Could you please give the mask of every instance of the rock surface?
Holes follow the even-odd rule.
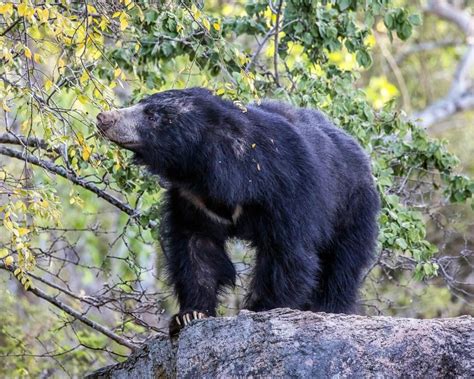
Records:
[[[262,377],[321,378],[331,377],[346,378],[377,377],[474,378],[474,318],[467,316],[457,318],[424,320],[383,317],[370,317],[303,312],[286,309],[277,309],[268,312],[256,313],[244,311],[237,317],[196,320],[182,331],[178,340],[171,342],[164,337],[152,339],[143,349],[132,354],[128,360],[120,364],[104,368],[91,374],[88,378],[199,378]]]

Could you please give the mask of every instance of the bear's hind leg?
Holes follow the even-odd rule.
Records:
[[[307,307],[307,300],[311,293],[316,283],[317,261],[317,257],[300,246],[291,246],[289,242],[287,247],[276,248],[277,244],[268,243],[257,247],[256,265],[254,270],[252,279],[247,297],[245,301],[245,308],[257,312],[276,308],[285,307],[303,310]]]
[[[357,311],[356,306],[358,290],[361,283],[363,274],[373,259],[377,235],[378,194],[370,192],[368,196],[354,199],[353,205],[361,204],[361,207],[354,207],[351,212],[347,212],[345,225],[340,229],[328,247],[319,254],[321,267],[318,276],[318,284],[312,295],[310,310],[334,313],[353,313]]]

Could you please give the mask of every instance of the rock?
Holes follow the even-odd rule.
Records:
[[[350,378],[385,377],[463,378],[474,378],[474,319],[469,316],[447,319],[433,319],[425,320],[384,317],[370,317],[303,312],[286,309],[277,309],[272,311],[257,313],[242,311],[237,317],[215,318],[195,321],[181,332],[179,339],[171,343],[166,337],[152,339],[143,349],[132,354],[126,362],[104,368],[91,374],[88,378],[193,378],[266,377],[321,378],[331,377]]]

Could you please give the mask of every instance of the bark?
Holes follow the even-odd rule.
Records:
[[[92,374],[88,378],[214,378],[243,377],[347,378],[370,378],[374,377],[405,378],[474,378],[474,319],[469,316],[447,319],[432,319],[426,320],[300,312],[287,309],[277,309],[269,312],[255,313],[244,311],[237,317],[197,320],[183,330],[178,340],[173,342],[163,337],[153,339],[142,349],[136,352],[124,363],[104,368]]]

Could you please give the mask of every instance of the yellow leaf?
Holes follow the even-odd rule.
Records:
[[[9,49],[5,48],[4,48],[0,55],[3,59],[4,60],[7,62],[11,61],[13,58],[13,56]]]
[[[44,83],[44,87],[46,91],[49,91],[53,85],[53,82],[51,80],[47,79]]]
[[[202,22],[205,28],[209,31],[210,29],[210,23],[208,19],[203,19]]]
[[[31,231],[27,228],[20,227],[18,230],[20,236],[22,236],[29,233]]]
[[[77,97],[80,103],[85,105],[86,104],[87,104],[89,99],[88,98],[88,97],[84,95],[80,95]]]
[[[5,265],[8,266],[12,266],[14,263],[14,258],[11,256],[7,256],[4,260]]]
[[[195,19],[199,19],[201,17],[201,13],[199,9],[197,8],[195,4],[193,4],[191,8],[191,10],[192,14]]]
[[[47,9],[36,9],[36,12],[38,17],[41,22],[47,22],[49,19],[49,10]]]
[[[101,15],[101,20],[99,24],[100,29],[104,32],[107,27],[109,23],[109,22],[106,17],[102,16]]]
[[[30,36],[34,39],[41,39],[42,35],[37,25],[35,25],[28,29],[28,31]]]
[[[120,16],[122,12],[115,12],[112,16],[112,18],[115,18]]]
[[[6,172],[2,171],[0,171],[0,180],[3,181],[6,179]]]
[[[25,3],[21,3],[20,5],[19,3],[17,10],[18,8],[18,15],[21,16],[25,16],[27,14],[28,10],[28,5]]]
[[[84,145],[83,147],[82,156],[83,160],[88,161],[90,157],[91,153],[91,149],[88,146]]]
[[[40,63],[42,62],[42,58],[39,54],[35,53],[34,56],[34,61],[39,64]]]
[[[6,14],[12,14],[13,12],[13,4],[11,3],[2,4],[4,3],[0,4],[0,13],[1,15]]]
[[[116,68],[114,71],[114,78],[116,78],[120,76],[122,72],[123,71],[119,68]]]
[[[81,76],[79,80],[81,85],[84,85],[85,82],[89,80],[90,77],[87,71],[84,71]]]
[[[214,29],[218,31],[222,28],[221,27],[219,23],[217,22],[216,21],[213,25]]]
[[[120,30],[124,31],[127,27],[129,25],[128,23],[127,16],[123,11],[122,13],[119,20],[120,22]]]
[[[95,7],[89,4],[87,6],[87,12],[90,13],[97,13],[97,11]]]
[[[32,58],[32,54],[31,50],[27,47],[25,45],[24,54],[26,57],[26,58],[30,59]]]
[[[8,249],[4,248],[3,248],[1,249],[0,250],[0,259],[2,259],[8,256],[9,254],[9,253]]]
[[[6,103],[6,101],[4,100],[2,100],[2,109],[6,112],[10,112],[11,110]]]
[[[365,40],[364,42],[366,46],[370,47],[374,47],[376,44],[376,40],[373,34],[370,34]]]

